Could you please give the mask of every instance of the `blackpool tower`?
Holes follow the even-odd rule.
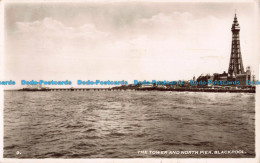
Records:
[[[232,32],[232,42],[231,53],[229,66],[228,71],[229,76],[234,78],[235,77],[239,74],[241,74],[245,73],[244,70],[241,53],[240,46],[240,41],[239,37],[240,27],[237,18],[236,13],[235,15],[231,30]]]

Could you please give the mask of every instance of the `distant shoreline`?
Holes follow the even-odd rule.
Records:
[[[3,90],[6,91],[20,91],[33,92],[37,92],[42,91],[40,92],[61,91],[102,91],[163,91],[182,92],[210,92],[229,93],[256,93],[255,89],[234,89],[216,88],[215,89],[209,88],[166,88],[168,89],[162,88],[158,88],[154,87],[150,88],[125,88],[116,87],[112,88],[57,88],[39,89],[27,89],[27,88],[12,90]]]

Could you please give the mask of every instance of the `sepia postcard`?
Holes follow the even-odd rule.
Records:
[[[33,0],[27,1],[5,0],[0,2],[0,50],[0,85],[1,117],[0,162],[106,162],[143,162],[162,163],[211,162],[260,163],[259,148],[259,90],[260,36],[259,1],[252,0],[234,1],[218,1],[136,0],[87,0],[83,1]]]

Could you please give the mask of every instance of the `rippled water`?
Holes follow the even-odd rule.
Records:
[[[5,91],[4,114],[4,158],[114,158],[118,157],[122,158],[143,157],[254,157],[255,131],[254,125],[255,121],[255,94],[225,93],[181,92],[134,91],[132,92],[121,91],[105,92],[94,91],[78,92],[29,92]],[[168,150],[172,151],[177,150],[244,150],[246,154],[218,155],[158,155],[137,154],[142,150],[150,151],[151,150]]]

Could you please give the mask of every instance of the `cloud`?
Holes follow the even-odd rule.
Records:
[[[62,23],[52,18],[47,17],[40,21],[30,22],[18,22],[16,23],[17,29],[17,34],[25,35],[30,34],[31,36],[44,37],[57,37],[69,39],[79,38],[88,39],[98,39],[103,38],[108,36],[108,33],[100,31],[92,24],[85,24],[79,27],[70,27],[66,26]]]
[[[207,16],[198,18],[194,15],[188,12],[174,12],[170,13],[159,13],[147,18],[136,18],[132,25],[126,26],[117,33],[117,29],[103,28],[107,31],[102,31],[92,22],[77,27],[73,26],[68,26],[63,23],[52,18],[45,18],[41,21],[29,22],[16,22],[17,30],[14,39],[10,44],[9,53],[13,54],[22,75],[24,70],[23,66],[18,63],[31,63],[34,71],[41,72],[41,76],[56,76],[63,77],[66,75],[78,78],[85,75],[89,78],[126,79],[159,79],[163,80],[184,79],[188,79],[196,72],[221,72],[226,69],[229,59],[225,56],[229,56],[231,34],[230,30],[222,20],[211,16]],[[210,56],[219,56],[218,59],[211,59]],[[27,76],[31,75],[38,76],[31,73],[27,72]],[[15,61],[10,58],[10,63]],[[10,47],[17,47],[16,50]],[[30,61],[26,60],[30,57]]]
[[[149,18],[143,18],[136,21],[136,26],[140,29],[146,29],[139,31],[142,33],[146,31],[148,33],[152,33],[154,34],[150,36],[163,37],[174,37],[180,39],[188,37],[191,39],[205,38],[204,37],[208,38],[212,35],[216,33],[211,29],[218,27],[223,28],[222,24],[220,20],[212,16],[206,16],[199,18],[192,14],[188,12],[173,12],[171,13],[159,13]]]
[[[187,25],[192,22],[188,20],[191,20],[193,18],[192,14],[191,14],[187,12],[182,13],[180,12],[174,12],[169,14],[163,13],[159,13],[155,15],[154,15],[150,18],[144,18],[139,20],[139,23],[142,23],[151,26],[162,26],[166,27],[168,26],[172,26],[174,22],[176,22],[180,25]]]

